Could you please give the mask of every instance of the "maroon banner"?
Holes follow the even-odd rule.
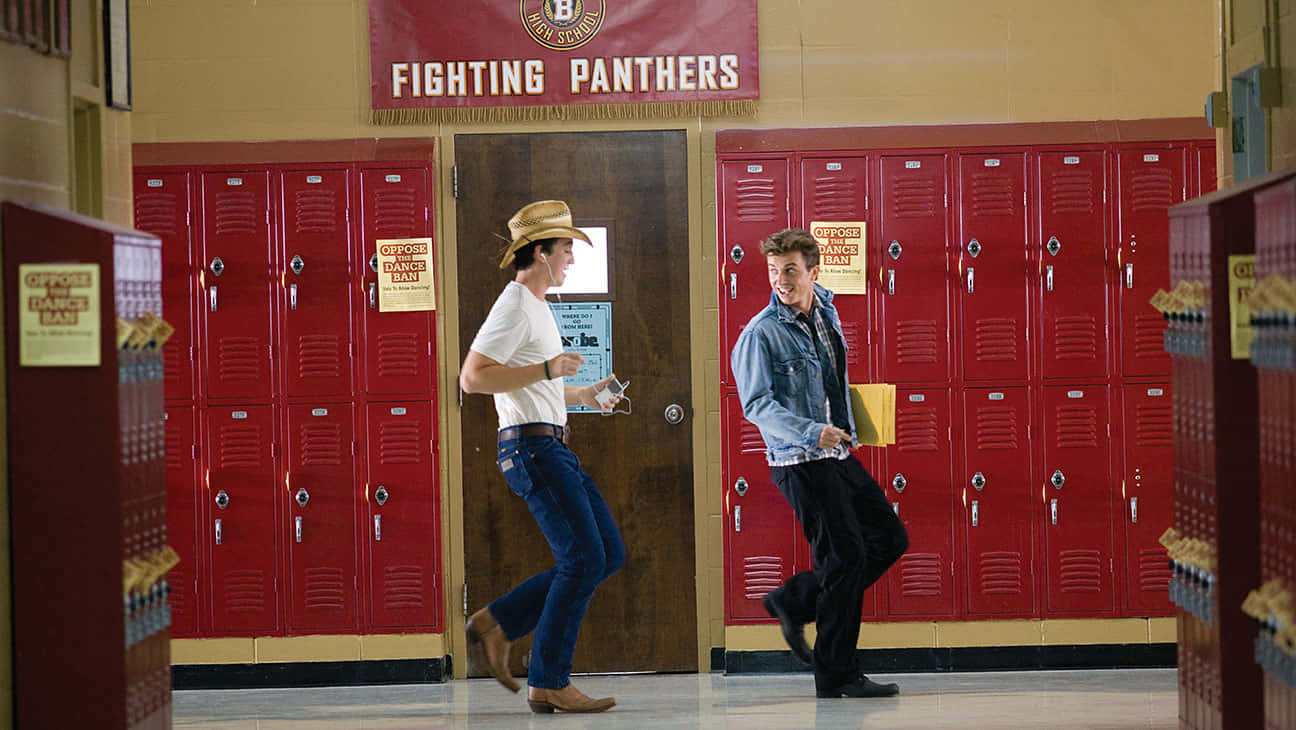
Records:
[[[752,114],[759,94],[756,0],[658,0],[496,0],[454,4],[421,0],[369,0],[372,113],[376,123],[422,122],[439,119],[476,120],[569,117],[596,118]],[[625,105],[651,105],[630,109],[617,107]]]

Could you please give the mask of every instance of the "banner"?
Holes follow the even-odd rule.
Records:
[[[378,308],[380,312],[435,311],[435,293],[432,238],[411,238],[407,239],[381,239],[377,241],[378,275]]]
[[[375,124],[560,119],[598,119],[754,115],[759,94],[756,1],[661,0],[654,2],[619,0],[493,0],[475,3],[451,4],[412,0],[369,0],[372,120]]]
[[[862,221],[842,222],[811,222],[810,231],[820,247],[820,271],[817,282],[837,294],[867,294],[867,280],[865,262],[866,223]]]

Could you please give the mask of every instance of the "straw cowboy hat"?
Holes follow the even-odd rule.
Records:
[[[499,266],[500,269],[505,269],[512,263],[518,250],[528,245],[542,240],[554,238],[565,239],[578,239],[592,244],[587,235],[572,225],[572,217],[569,207],[564,201],[554,200],[544,200],[530,203],[521,208],[509,219],[508,224],[511,240]]]

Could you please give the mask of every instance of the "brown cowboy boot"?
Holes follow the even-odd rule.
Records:
[[[603,712],[615,706],[616,702],[614,698],[591,699],[570,684],[563,688],[556,690],[528,687],[528,704],[534,713],[552,713],[556,710],[571,713],[588,713]]]
[[[469,646],[480,645],[485,655],[492,674],[500,684],[516,694],[520,689],[520,685],[511,674],[509,667],[509,654],[512,642],[508,640],[498,623],[490,613],[487,607],[483,607],[468,619],[465,628]]]

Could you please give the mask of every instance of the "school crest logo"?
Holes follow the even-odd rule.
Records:
[[[572,50],[585,44],[595,36],[602,26],[604,15],[604,0],[520,0],[522,22],[528,33],[536,42],[548,48],[561,51]]]

